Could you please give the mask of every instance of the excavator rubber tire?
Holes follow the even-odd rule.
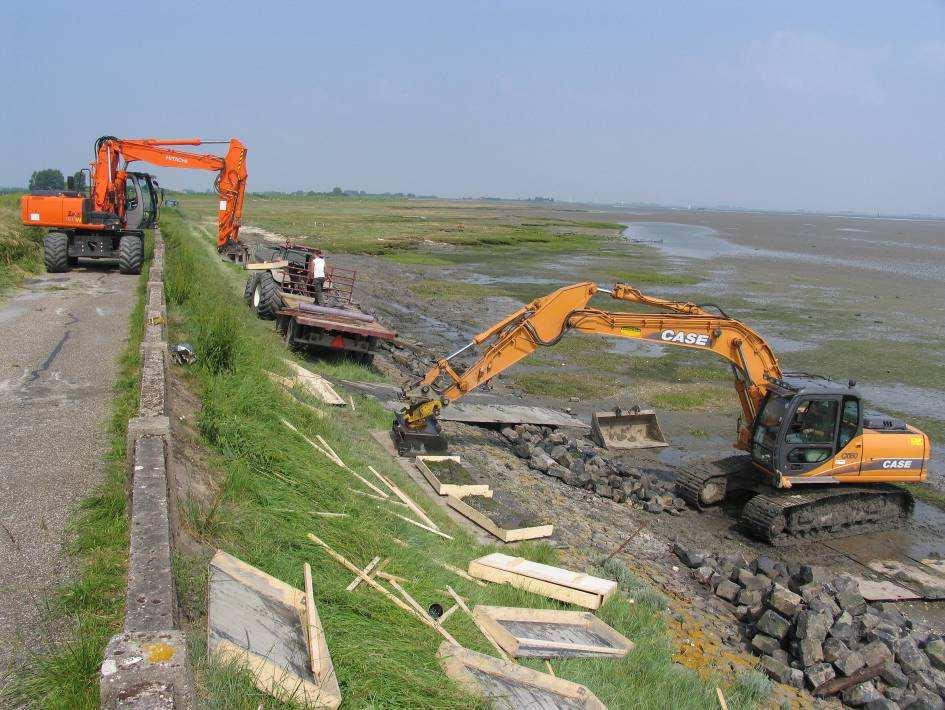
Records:
[[[275,320],[277,311],[282,308],[282,300],[279,294],[279,285],[269,272],[263,272],[257,279],[253,294],[253,305],[259,318],[266,320]]]
[[[253,272],[247,279],[244,288],[243,298],[246,305],[252,305],[253,301],[253,294],[258,276],[258,274]]]
[[[143,249],[143,239],[139,237],[131,235],[127,235],[120,238],[118,254],[119,268],[120,273],[132,275],[140,274],[144,258]]]
[[[69,271],[70,263],[68,252],[68,235],[62,232],[49,232],[44,239],[44,263],[48,273],[60,273]]]

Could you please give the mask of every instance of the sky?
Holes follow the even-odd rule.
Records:
[[[97,136],[239,138],[248,146],[249,190],[356,189],[452,196],[552,197],[564,200],[867,212],[945,214],[945,0],[793,2],[476,2],[187,2],[16,2],[4,6],[0,35],[0,186],[25,185],[33,170],[54,166],[70,173],[88,164]],[[200,171],[154,170],[168,187],[208,189],[213,177]]]

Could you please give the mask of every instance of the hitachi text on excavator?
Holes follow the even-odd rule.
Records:
[[[234,260],[241,260],[242,254],[238,236],[247,176],[245,147],[239,140],[209,141],[198,139],[121,139],[106,135],[95,142],[94,161],[90,164],[91,190],[89,196],[71,189],[28,194],[21,197],[21,220],[24,224],[50,228],[44,239],[44,261],[48,272],[65,272],[81,258],[118,258],[121,273],[139,274],[143,260],[143,230],[156,226],[161,199],[160,189],[153,175],[127,170],[129,163],[140,161],[163,167],[209,170],[218,172],[215,185],[220,197],[219,206],[217,247],[221,254]],[[210,143],[229,143],[226,155],[199,154],[178,150],[177,146],[197,146]]]
[[[646,295],[628,284],[616,284],[611,291],[588,282],[567,286],[535,300],[478,335],[468,345],[436,363],[421,380],[404,388],[405,409],[396,416],[391,435],[401,455],[420,448],[437,452],[446,451],[445,438],[436,417],[442,409],[543,346],[553,346],[568,332],[640,339],[711,352],[729,363],[742,410],[735,447],[743,454],[677,471],[676,487],[681,497],[699,510],[732,499],[746,500],[739,518],[753,535],[773,544],[848,535],[896,526],[913,509],[914,497],[898,484],[925,481],[931,451],[929,437],[918,429],[893,418],[867,413],[853,381],[844,384],[811,374],[783,372],[770,346],[759,334],[713,305],[668,300]],[[592,297],[601,291],[620,301],[639,304],[659,312],[608,312],[587,306]],[[485,346],[476,362],[459,374],[449,362],[474,346]]]

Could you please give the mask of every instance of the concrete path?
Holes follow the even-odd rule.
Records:
[[[64,555],[65,529],[77,504],[102,478],[103,458],[108,446],[105,434],[118,367],[118,357],[124,345],[138,277],[119,274],[115,266],[83,262],[77,269],[66,274],[42,274],[0,301],[0,488],[0,680],[26,649],[40,647],[56,633],[40,621],[46,594],[70,575],[70,564]]]

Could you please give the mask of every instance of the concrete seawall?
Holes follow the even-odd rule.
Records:
[[[170,432],[167,403],[167,377],[166,305],[163,286],[164,246],[160,232],[156,230],[154,255],[148,276],[145,333],[140,347],[141,359],[140,401],[138,415],[129,421],[127,431],[127,450],[130,462],[129,483],[130,548],[124,630],[109,641],[101,668],[100,695],[102,708],[191,708],[195,706],[194,681],[184,634],[179,628],[172,565],[167,460]]]

